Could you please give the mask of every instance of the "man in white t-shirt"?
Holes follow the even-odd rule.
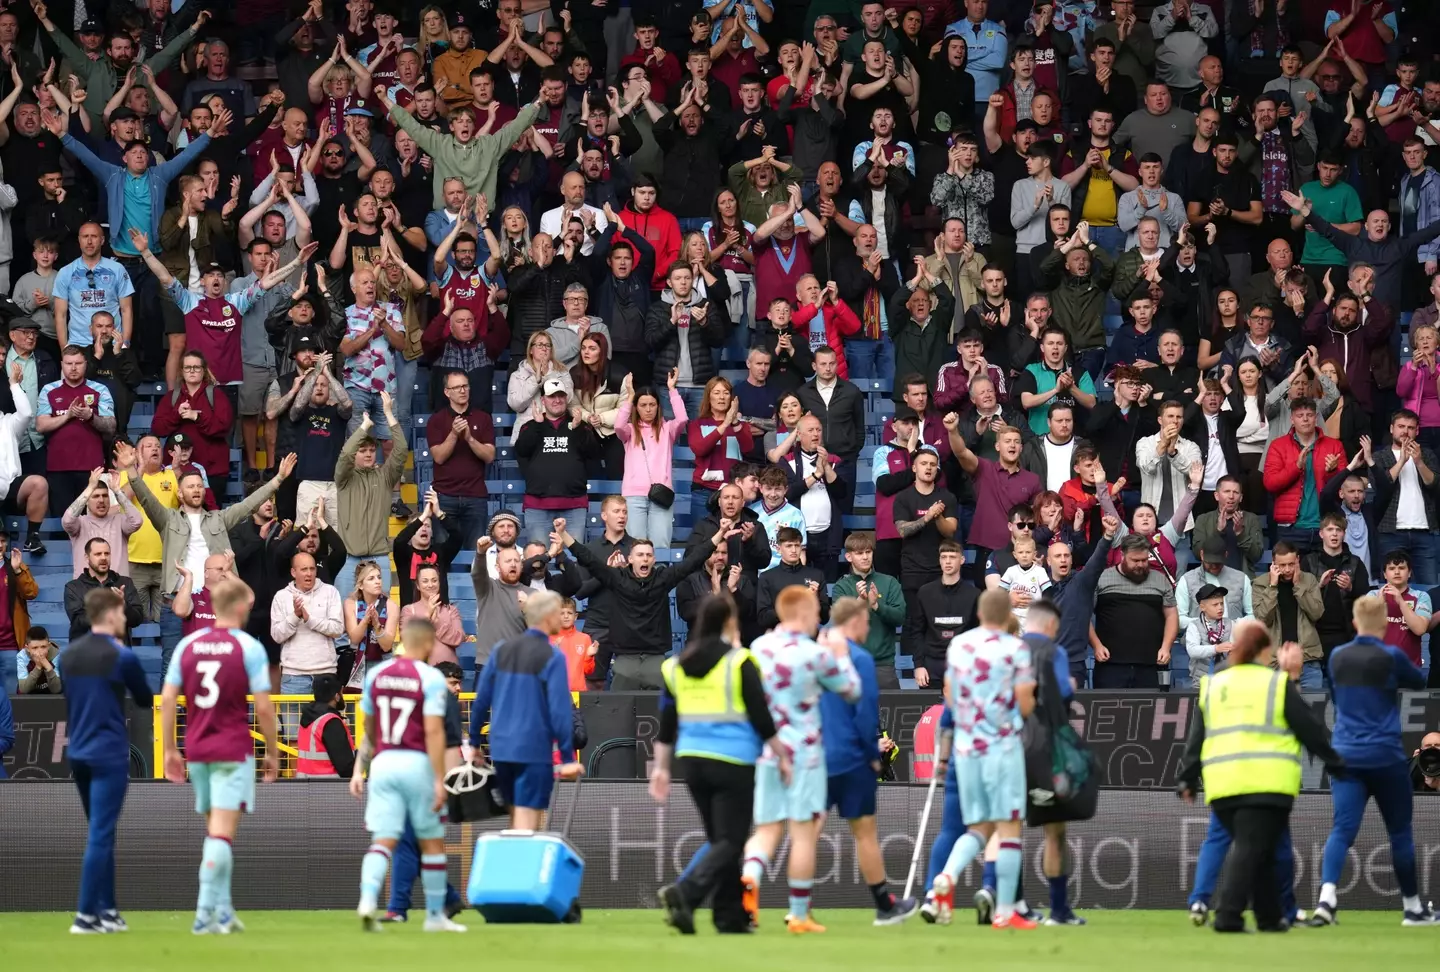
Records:
[[[570,217],[577,216],[585,220],[587,224],[580,252],[584,256],[591,256],[596,238],[607,230],[609,223],[602,210],[588,204],[585,200],[585,179],[581,173],[573,171],[565,174],[561,180],[560,191],[564,200],[561,206],[542,213],[539,230],[557,240],[564,234]]]
[[[1386,477],[1391,489],[1390,498],[1379,524],[1378,548],[1382,555],[1396,549],[1408,551],[1410,557],[1413,583],[1425,588],[1437,582],[1437,539],[1435,532],[1440,523],[1437,517],[1435,493],[1437,457],[1418,442],[1419,419],[1412,410],[1400,409],[1394,413],[1391,422],[1391,448],[1378,450],[1375,455],[1375,475]]]
[[[1020,460],[1020,468],[1034,473],[1040,478],[1045,490],[1058,492],[1062,484],[1072,477],[1073,454],[1076,446],[1085,441],[1074,437],[1074,412],[1071,404],[1057,403],[1051,406],[1047,414],[1047,434],[1030,440],[1023,448]]]

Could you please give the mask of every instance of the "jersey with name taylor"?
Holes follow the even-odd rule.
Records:
[[[255,753],[250,727],[248,696],[270,690],[268,659],[264,648],[255,638],[241,630],[209,627],[183,638],[177,646],[165,679],[166,684],[178,686],[185,698],[186,717],[184,744],[187,760],[204,763],[241,761]]]
[[[445,716],[448,689],[441,673],[425,663],[402,657],[385,661],[367,672],[361,707],[367,721],[367,735],[373,739],[375,755],[396,750],[427,753],[424,716]]]

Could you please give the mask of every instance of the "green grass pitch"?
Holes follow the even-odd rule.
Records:
[[[1108,972],[1162,967],[1168,972],[1232,968],[1326,970],[1423,968],[1434,961],[1440,930],[1401,928],[1399,912],[1343,913],[1340,926],[1321,930],[1298,928],[1285,935],[1224,936],[1191,926],[1183,912],[1085,912],[1091,924],[1082,928],[1040,928],[1030,932],[1002,932],[975,926],[972,911],[960,911],[951,927],[930,927],[917,918],[899,927],[873,928],[871,912],[819,909],[827,934],[792,937],[783,930],[781,911],[764,913],[760,932],[748,937],[717,936],[702,912],[697,936],[685,938],[662,924],[659,911],[588,911],[579,926],[488,926],[471,910],[458,919],[471,928],[467,935],[425,935],[418,924],[387,927],[382,934],[364,936],[352,912],[244,912],[247,933],[226,937],[191,937],[189,913],[129,912],[129,934],[85,937],[68,934],[70,915],[55,913],[0,913],[0,966],[16,972],[171,970],[178,972],[247,972],[321,964],[348,972],[471,969],[478,962],[491,969],[635,970],[669,968],[692,972],[730,972],[756,968],[822,972],[942,969],[1104,969]]]

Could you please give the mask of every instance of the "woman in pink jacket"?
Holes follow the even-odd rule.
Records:
[[[672,464],[675,442],[687,426],[687,415],[683,399],[677,390],[678,369],[671,369],[667,383],[673,418],[664,420],[657,392],[652,388],[634,389],[631,376],[627,374],[622,384],[619,408],[615,418],[615,436],[622,442],[625,455],[622,493],[627,503],[630,535],[649,539],[657,550],[668,548],[672,539],[674,490]],[[672,504],[669,508],[656,502],[657,486],[669,491]]]
[[[1412,348],[1412,359],[1403,365],[1397,377],[1396,392],[1403,406],[1415,412],[1420,418],[1419,442],[1433,451],[1440,448],[1440,368],[1437,364],[1437,329],[1432,323],[1416,323],[1412,321],[1410,336]]]
[[[441,597],[439,568],[433,564],[425,564],[417,569],[415,580],[416,601],[404,607],[401,612],[401,627],[407,620],[418,619],[429,621],[435,628],[434,644],[427,663],[433,666],[442,662],[459,662],[457,648],[466,638],[458,608],[453,604],[445,602]]]

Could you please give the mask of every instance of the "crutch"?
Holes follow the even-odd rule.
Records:
[[[913,852],[902,898],[910,898],[917,870],[922,848],[939,776],[938,768],[939,762],[932,763],[933,770],[929,784],[920,822],[919,831],[916,838]]]

